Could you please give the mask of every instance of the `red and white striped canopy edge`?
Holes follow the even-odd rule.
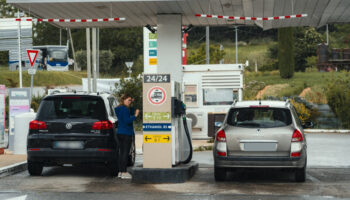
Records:
[[[248,17],[230,16],[229,16],[211,15],[207,14],[198,14],[194,15],[197,17],[208,18],[219,19],[236,20],[242,20],[259,21],[263,21],[278,20],[285,19],[300,18],[309,16],[307,14],[303,14],[289,15],[284,16],[266,17]]]
[[[41,19],[23,18],[17,18],[14,20],[19,21],[24,21],[41,22],[63,22],[67,23],[82,22],[108,22],[119,21],[123,21],[126,19],[124,18],[109,18],[91,19]]]

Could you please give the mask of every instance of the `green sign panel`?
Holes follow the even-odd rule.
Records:
[[[155,32],[154,34],[152,33],[149,34],[149,39],[157,39],[157,34]]]
[[[149,41],[149,48],[157,48],[157,41]]]
[[[145,112],[144,115],[144,121],[149,121],[166,122],[170,122],[171,120],[171,113],[169,112]]]

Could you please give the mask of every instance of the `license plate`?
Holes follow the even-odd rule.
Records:
[[[55,141],[53,144],[53,148],[56,149],[83,149],[84,147],[84,145],[82,141]]]
[[[277,149],[277,144],[275,143],[244,143],[244,151],[276,151]]]

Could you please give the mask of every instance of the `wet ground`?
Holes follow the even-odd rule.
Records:
[[[78,200],[83,199],[144,199],[160,199],[164,200],[171,199],[218,199],[222,200],[231,199],[249,200],[254,199],[268,200],[287,199],[310,199],[314,200],[333,199],[350,199],[350,160],[349,156],[350,148],[350,134],[307,134],[309,156],[309,162],[307,170],[307,179],[305,183],[295,183],[293,174],[289,171],[260,169],[256,170],[240,170],[229,173],[227,182],[215,182],[214,178],[211,152],[196,152],[193,159],[199,163],[200,167],[196,174],[190,181],[180,184],[134,184],[129,180],[123,180],[109,177],[106,168],[102,167],[53,167],[45,168],[43,176],[37,177],[30,177],[26,171],[18,174],[0,179],[0,198],[5,200],[70,199]],[[142,162],[142,156],[138,156],[138,162]]]

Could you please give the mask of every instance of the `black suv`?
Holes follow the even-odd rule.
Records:
[[[29,127],[29,133],[27,142],[28,168],[29,175],[41,175],[44,166],[60,166],[66,164],[87,164],[93,163],[106,165],[109,169],[112,176],[117,175],[118,170],[116,148],[118,144],[115,140],[117,118],[115,114],[114,109],[118,104],[114,96],[104,93],[101,94],[97,93],[90,94],[84,93],[58,93],[46,96],[41,103],[35,120],[31,121]],[[133,165],[135,161],[135,144],[133,142],[130,153],[128,165]]]

